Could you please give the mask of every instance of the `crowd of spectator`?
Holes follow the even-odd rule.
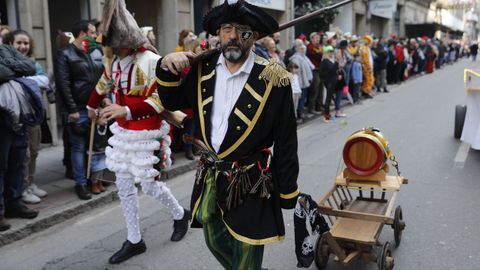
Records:
[[[5,218],[35,218],[39,212],[28,208],[25,204],[40,203],[47,193],[35,184],[34,175],[40,145],[48,135],[48,126],[46,122],[44,96],[48,96],[48,102],[55,102],[52,92],[54,87],[62,114],[64,153],[63,161],[66,168],[66,175],[75,181],[75,192],[80,199],[87,200],[106,190],[101,181],[101,173],[106,169],[104,151],[107,142],[104,131],[95,137],[90,169],[87,173],[86,156],[91,125],[86,106],[89,97],[103,71],[102,58],[104,52],[96,34],[98,22],[82,20],[74,24],[71,32],[59,32],[56,41],[57,50],[54,67],[54,79],[50,81],[39,63],[35,61],[33,37],[24,30],[14,30],[4,25],[0,26],[0,68],[0,138],[2,142],[0,149],[0,232],[11,227]],[[293,46],[285,50],[280,45],[280,32],[261,39],[255,43],[255,53],[286,68],[291,74],[292,95],[298,124],[316,115],[322,116],[324,122],[347,117],[341,108],[344,103],[361,104],[363,99],[370,99],[381,92],[388,93],[389,85],[402,83],[410,77],[431,73],[467,54],[475,61],[479,46],[475,43],[462,46],[457,42],[449,42],[424,36],[416,38],[400,38],[393,33],[389,38],[366,35],[361,37],[348,33],[332,32],[312,32],[308,37],[302,34],[292,42]],[[177,51],[190,51],[198,54],[219,47],[218,38],[204,33],[196,34],[189,28],[179,33]],[[183,129],[172,128],[171,133],[173,138],[172,151],[184,151],[186,159],[193,160],[196,153],[190,144],[186,144],[180,139],[183,133],[194,134],[193,121],[187,120]],[[153,27],[142,27],[142,32],[149,42],[145,48],[157,52]],[[191,120],[194,113],[190,108],[184,111]]]
[[[451,64],[464,56],[470,56],[475,61],[478,50],[477,42],[461,46],[459,41],[446,41],[425,36],[414,38],[398,37],[395,33],[388,37],[376,37],[369,35],[359,37],[350,33],[343,33],[339,32],[311,32],[308,38],[303,33],[295,39],[292,47],[286,50],[282,50],[279,43],[280,39],[279,33],[257,41],[255,45],[256,53],[268,59],[273,59],[289,69],[294,75],[293,91],[298,124],[315,115],[323,115],[323,122],[329,122],[335,118],[342,118],[346,117],[341,108],[342,100],[346,99],[353,104],[360,104],[362,99],[370,99],[380,92],[389,93],[388,85],[401,83],[412,77],[431,73],[447,64]],[[333,103],[335,112],[330,114],[330,107]]]

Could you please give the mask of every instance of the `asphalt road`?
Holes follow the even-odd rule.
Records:
[[[403,187],[397,199],[397,204],[401,205],[407,226],[400,246],[393,249],[396,269],[478,269],[480,264],[480,218],[477,214],[480,203],[480,151],[469,150],[453,137],[454,105],[465,103],[466,94],[463,88],[463,71],[465,67],[474,68],[479,65],[466,60],[453,66],[449,66],[430,75],[417,78],[393,88],[391,93],[381,94],[359,106],[346,108],[347,122],[322,123],[320,118],[308,123],[298,130],[300,167],[299,187],[317,199],[331,187],[339,165],[343,145],[347,136],[365,126],[374,126],[380,129],[390,142],[390,146],[397,158],[402,174],[410,180],[409,184]],[[146,253],[136,257],[118,266],[107,265],[108,257],[121,246],[126,234],[118,202],[106,207],[100,208],[9,245],[0,248],[0,269],[16,270],[21,269],[214,269],[222,269],[207,250],[201,230],[190,230],[183,241],[176,243],[169,242],[172,225],[172,221],[165,209],[144,195],[141,199],[141,225],[148,248]],[[264,267],[271,269],[297,269],[293,238],[293,211],[284,211],[287,235],[285,241],[267,246],[265,250]],[[194,172],[169,180],[168,185],[184,206],[188,206]],[[394,242],[393,232],[389,227],[385,227],[379,240]],[[376,264],[357,262],[350,269],[377,269]],[[341,269],[331,258],[327,269]]]

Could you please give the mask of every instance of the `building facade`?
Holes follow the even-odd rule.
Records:
[[[476,34],[477,9],[473,10],[468,14],[469,5],[459,5],[453,0],[363,0],[352,3],[341,8],[339,14],[331,25],[331,29],[335,28],[339,28],[346,32],[354,33],[358,35],[371,34],[378,37],[383,36],[388,36],[393,33],[402,36],[416,37],[425,35],[429,37],[445,38],[450,39],[461,39],[466,28],[470,26],[472,35]]]

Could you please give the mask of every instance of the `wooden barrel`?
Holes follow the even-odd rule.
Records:
[[[391,154],[389,149],[388,142],[378,130],[373,128],[365,128],[352,134],[346,141],[343,151],[343,156],[344,162],[347,168],[354,173],[361,176],[368,176],[373,174],[383,168]]]

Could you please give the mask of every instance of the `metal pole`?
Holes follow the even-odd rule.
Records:
[[[330,6],[325,7],[313,12],[307,14],[297,18],[291,21],[279,25],[279,29],[276,31],[280,31],[285,29],[308,21],[314,18],[327,11],[333,10],[353,2],[357,0],[345,0],[340,2],[339,2]]]

